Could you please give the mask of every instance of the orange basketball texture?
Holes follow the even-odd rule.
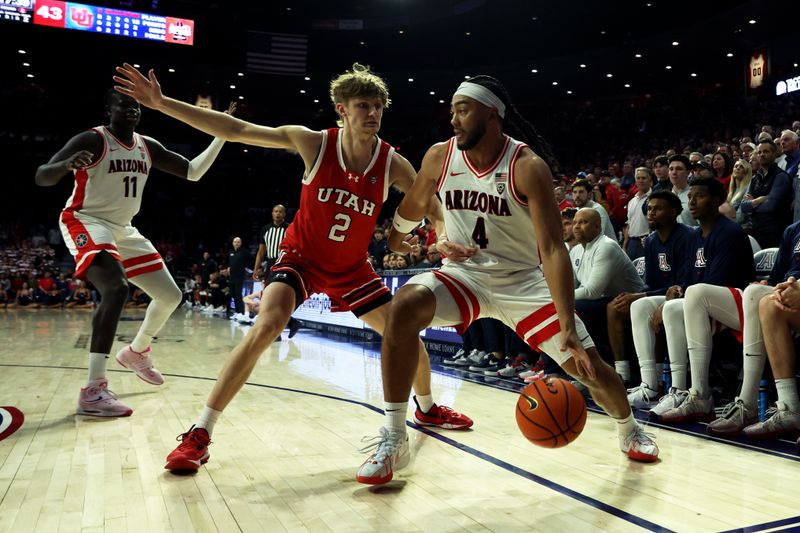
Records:
[[[580,434],[584,427],[587,415],[586,405],[582,394],[568,381],[554,377],[532,382],[523,390],[518,398],[516,408],[516,420],[522,434],[531,442],[541,447],[556,448],[564,446],[575,440]]]

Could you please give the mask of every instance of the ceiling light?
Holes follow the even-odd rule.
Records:
[[[726,54],[726,57],[730,58],[733,57],[734,54],[729,52],[729,53]]]
[[[244,76],[244,73],[243,72],[239,72],[238,71],[237,76],[242,77]]]
[[[290,7],[286,7],[286,11],[290,11],[293,9]]]
[[[678,41],[674,41],[670,44],[672,44],[672,46],[678,46],[679,44],[679,42]]]
[[[398,30],[398,34],[404,34],[404,30]]]
[[[29,73],[28,75],[27,73],[27,77],[29,78],[33,78],[34,76],[34,75]]]
[[[611,73],[607,73],[606,76],[608,78],[612,78],[613,76],[613,74]]]
[[[315,102],[313,103],[319,103],[319,100],[317,99],[312,100]]]
[[[445,102],[442,98],[441,100],[440,98],[439,103],[445,103]]]
[[[747,22],[752,25],[752,24],[756,24],[757,21],[755,19],[751,19]]]
[[[414,82],[414,78],[408,78],[408,82]]]
[[[538,69],[533,69],[532,68],[531,73],[538,73]]]
[[[175,72],[175,69],[174,68],[170,68],[169,67],[168,72],[173,73]]]
[[[697,77],[697,74],[695,73],[691,73],[690,76],[693,77]]]
[[[244,96],[240,95],[238,97],[239,100],[243,100],[244,98]]]
[[[234,89],[237,87],[234,85],[230,85],[230,87],[229,85],[230,89]]]
[[[299,91],[301,94],[305,94],[307,92],[303,89],[302,89]]]
[[[430,91],[429,94],[431,95],[435,95],[435,92],[434,91]]]
[[[248,149],[244,148],[246,149],[243,149],[243,152],[246,153],[248,152]]]
[[[665,69],[666,68],[668,70],[672,69],[672,66],[670,65],[666,65]]]
[[[17,53],[22,54],[26,54],[26,51],[21,49],[17,51],[19,52]]]
[[[558,82],[557,81],[553,81],[552,84],[553,86],[557,86],[558,84]]]
[[[569,95],[571,95],[572,94],[572,90],[568,90],[565,92]]]
[[[531,20],[533,21],[537,21],[538,19],[538,17],[536,16],[532,16]]]
[[[471,32],[465,32],[466,37],[467,36],[470,36],[471,34]]]
[[[646,7],[652,7],[652,3],[648,3],[647,2]]]
[[[600,33],[602,35],[606,35],[606,31],[605,30],[601,30]]]
[[[798,63],[794,63],[793,65],[795,68],[798,67]]]
[[[586,68],[586,64],[580,64],[580,66],[579,64],[580,68]]]
[[[28,67],[30,66],[30,63],[25,62],[24,61],[23,66]],[[796,64],[795,65],[796,67]]]
[[[630,88],[631,86],[631,85],[627,83],[625,84],[624,85],[625,88]]]
[[[469,79],[470,77],[469,75],[465,75],[464,78],[465,79]]]
[[[310,81],[311,78],[307,76],[305,77],[304,78],[305,81]]]
[[[140,68],[140,65],[135,63],[132,65],[136,68]]]
[[[365,45],[365,42],[364,41],[360,41],[359,44],[361,45]]]
[[[642,54],[638,53],[636,55],[635,53],[635,58],[642,58]]]

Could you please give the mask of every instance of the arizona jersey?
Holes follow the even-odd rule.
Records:
[[[478,169],[469,159],[467,152],[459,150],[453,137],[449,142],[445,162],[439,179],[438,190],[445,207],[444,215],[446,232],[449,240],[463,244],[473,244],[477,249],[476,254],[460,264],[469,269],[515,271],[537,267],[540,263],[537,241],[526,198],[516,192],[514,184],[514,163],[526,145],[507,136],[504,145],[495,162],[485,169]]]
[[[322,141],[319,153],[313,167],[303,178],[299,209],[284,238],[281,248],[292,252],[319,269],[331,273],[346,273],[362,265],[367,259],[367,252],[381,208],[388,194],[390,166],[394,150],[389,144],[376,137],[376,145],[372,157],[364,173],[347,170],[342,153],[342,129],[332,128],[322,132]]]
[[[149,152],[141,135],[134,133],[133,142],[129,147],[115,137],[107,128],[100,126],[92,129],[103,139],[103,152],[92,165],[74,171],[75,182],[73,192],[67,201],[65,211],[77,212],[120,225],[128,225],[140,209],[142,195],[152,162]]]

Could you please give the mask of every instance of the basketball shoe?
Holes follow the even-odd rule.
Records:
[[[164,383],[164,379],[160,372],[154,366],[152,360],[149,355],[151,351],[150,346],[142,353],[136,352],[128,345],[117,353],[116,358],[117,362],[124,367],[134,371],[139,378],[148,383],[155,385],[160,385]]]
[[[442,364],[446,366],[451,366],[455,365],[455,362],[465,356],[465,352],[462,348],[457,351],[452,357],[446,358],[442,360]]]
[[[188,432],[181,434],[175,439],[182,443],[167,456],[167,463],[164,469],[173,470],[197,470],[201,465],[207,463],[210,457],[208,447],[211,442],[209,435],[206,429],[202,428],[197,428],[193,425]]]
[[[697,391],[690,389],[689,393],[685,400],[677,407],[669,410],[660,415],[660,422],[666,423],[708,422],[716,418],[713,403],[713,399],[710,397],[706,399],[700,397]]]
[[[523,355],[518,355],[514,360],[509,362],[505,367],[497,371],[497,376],[505,378],[513,378],[526,371],[531,369],[533,365],[526,362]]]
[[[619,435],[620,448],[622,452],[626,453],[629,458],[636,461],[645,462],[654,462],[658,459],[659,449],[651,433],[646,433],[640,425],[637,423],[635,429],[625,436]]]
[[[709,434],[721,436],[732,436],[741,434],[742,430],[746,427],[759,422],[757,409],[753,406],[747,406],[740,397],[736,397],[733,402],[729,403],[724,407],[720,416],[708,425],[707,430]]]
[[[473,424],[473,420],[447,406],[441,406],[434,404],[430,410],[423,412],[418,404],[415,395],[414,400],[416,408],[413,418],[414,423],[421,426],[433,426],[445,429],[462,430],[470,428]]]
[[[112,392],[108,390],[108,382],[106,378],[99,378],[94,380],[86,388],[81,388],[77,408],[77,413],[83,415],[106,417],[119,417],[130,416],[133,410],[120,402]]]
[[[787,404],[781,401],[777,401],[775,406],[767,410],[767,418],[762,422],[758,422],[744,428],[742,432],[744,436],[757,439],[777,439],[783,437],[787,437],[796,438],[800,432],[800,414],[790,410]]]
[[[669,389],[669,390],[650,411],[648,416],[652,419],[658,420],[666,412],[679,406],[685,400],[688,395],[688,391],[680,390],[673,387]]]
[[[641,409],[649,409],[658,403],[658,391],[650,389],[648,385],[642,382],[639,386],[627,389],[627,396],[629,404],[632,408]]]
[[[361,442],[372,442],[360,450],[363,453],[374,452],[359,468],[356,475],[356,480],[361,483],[374,485],[387,483],[393,479],[394,471],[406,467],[410,461],[409,436],[404,432],[391,431],[381,426],[379,436],[371,437],[365,437]]]

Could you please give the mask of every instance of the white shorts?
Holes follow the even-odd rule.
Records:
[[[560,351],[560,326],[551,294],[541,270],[537,268],[525,271],[506,273],[479,271],[465,268],[457,263],[450,263],[437,270],[420,274],[413,277],[406,283],[423,285],[432,291],[436,299],[436,309],[431,326],[454,326],[461,335],[474,320],[486,317],[498,319],[517,333],[529,346],[545,353],[560,364],[569,359],[572,354]],[[576,332],[584,348],[594,347],[594,343],[581,320],[575,315]]]
[[[60,219],[60,228],[65,242],[76,263],[76,277],[83,278],[94,257],[101,251],[105,251],[122,263],[127,279],[164,268],[163,260],[151,242],[139,233],[137,229],[131,225],[122,226],[74,211],[63,210]]]

